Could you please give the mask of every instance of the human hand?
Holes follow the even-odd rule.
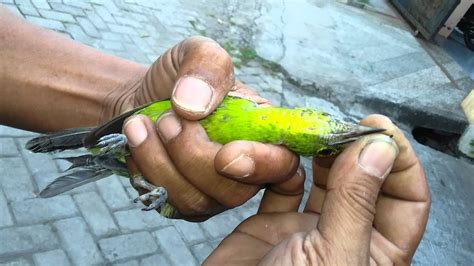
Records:
[[[156,124],[144,116],[131,117],[126,123],[123,130],[128,139],[131,157],[127,162],[132,175],[141,172],[145,178],[155,185],[165,187],[168,193],[168,200],[179,212],[177,218],[184,218],[188,220],[203,220],[213,215],[246,202],[259,190],[261,184],[271,182],[281,182],[290,178],[294,175],[299,164],[299,159],[295,154],[280,146],[248,142],[235,142],[224,146],[210,141],[201,125],[196,121],[206,116],[214,110],[228,92],[250,98],[260,105],[269,105],[268,101],[258,96],[244,85],[234,81],[233,68],[229,55],[216,43],[210,39],[199,37],[193,37],[185,40],[163,54],[151,67],[143,79],[137,81],[133,88],[125,87],[115,92],[110,97],[108,118],[154,100],[171,98],[173,110],[160,117]],[[252,178],[253,184],[245,183],[246,178]],[[222,175],[234,177],[230,179]]]
[[[209,264],[234,263],[274,265],[306,265],[310,264],[339,265],[374,265],[378,264],[401,265],[409,264],[422,237],[426,226],[431,202],[431,198],[422,168],[409,142],[402,133],[388,118],[378,115],[373,115],[362,120],[361,124],[372,127],[387,129],[384,134],[376,134],[365,137],[350,145],[335,159],[313,159],[314,182],[311,193],[303,213],[297,213],[297,205],[283,210],[278,202],[266,199],[267,194],[264,195],[258,214],[241,223],[216,249],[205,262]],[[393,136],[391,140],[387,135]]]

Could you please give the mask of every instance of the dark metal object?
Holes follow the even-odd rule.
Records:
[[[464,40],[467,47],[472,51],[474,51],[474,5],[472,5],[464,16],[461,20],[458,25],[459,30],[463,31],[464,36]]]
[[[460,2],[460,0],[390,0],[391,3],[400,11],[401,15],[421,33],[423,37],[430,40],[435,36],[446,21],[450,15]]]

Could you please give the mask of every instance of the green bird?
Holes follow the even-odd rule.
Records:
[[[211,140],[223,144],[236,140],[249,140],[267,143],[282,145],[302,156],[327,156],[336,154],[342,150],[345,144],[351,142],[364,135],[383,131],[383,129],[370,128],[334,119],[331,115],[322,111],[309,108],[299,108],[291,109],[276,107],[260,107],[253,101],[237,97],[227,96],[218,108],[208,116],[200,121]],[[127,112],[96,128],[78,128],[36,137],[26,144],[26,148],[33,152],[43,153],[74,149],[85,147],[89,153],[81,156],[61,158],[68,161],[72,164],[65,174],[56,179],[40,192],[39,196],[45,198],[54,196],[84,184],[115,174],[130,178],[134,184],[149,191],[133,201],[152,202],[145,210],[158,209],[163,216],[171,217],[175,211],[173,207],[166,202],[167,198],[166,188],[157,187],[149,183],[141,176],[130,177],[124,160],[129,155],[126,136],[121,134],[123,123],[128,117],[138,114],[145,115],[155,122],[161,114],[171,109],[171,103],[168,99],[154,102]]]

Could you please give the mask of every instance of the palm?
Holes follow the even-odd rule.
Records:
[[[303,243],[309,234],[318,241],[312,241],[314,250],[320,250],[316,254],[320,262],[337,262],[337,254],[333,244],[326,241],[321,236],[319,221],[320,216],[329,206],[323,207],[327,191],[326,186],[330,167],[334,160],[326,159],[313,162],[314,182],[310,197],[303,213],[292,212],[280,213],[261,213],[250,218],[238,226],[236,230],[221,243],[208,260],[210,262],[217,262],[224,258],[229,261],[245,264],[255,264],[259,262],[265,257],[265,261],[282,262],[289,257],[294,257],[290,262],[294,262],[294,258],[298,258],[298,251],[302,257],[307,256],[303,248],[298,248],[299,244]],[[430,197],[422,169],[409,143],[398,129],[392,127],[393,132],[388,132],[393,135],[400,149],[400,153],[391,172],[384,183],[377,200],[373,220],[373,228],[370,234],[369,259],[371,264],[409,264],[423,234],[427,220],[430,204]],[[384,121],[377,119],[366,121],[368,126],[387,126]],[[345,238],[337,241],[359,241],[358,240]]]

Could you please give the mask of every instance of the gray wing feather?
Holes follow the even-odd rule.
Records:
[[[52,197],[64,192],[85,184],[99,180],[112,174],[112,171],[107,169],[99,169],[101,170],[93,169],[87,169],[85,170],[80,170],[61,176],[57,178],[51,183],[42,190],[38,195],[42,198],[47,198]]]

